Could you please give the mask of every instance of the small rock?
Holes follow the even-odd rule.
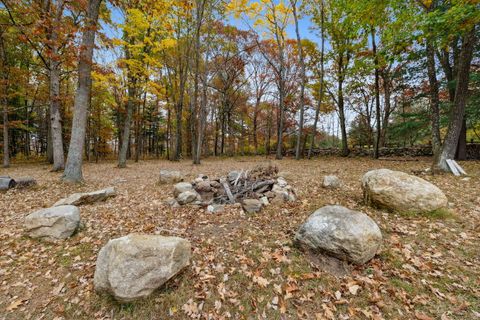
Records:
[[[275,195],[275,197],[270,200],[270,204],[271,203],[275,205],[282,205],[285,201],[286,200],[284,195],[281,193],[279,193]]]
[[[33,238],[44,238],[48,240],[65,239],[71,236],[79,226],[80,220],[80,211],[76,206],[70,205],[63,205],[65,206],[60,206],[43,209],[33,212],[26,217],[24,223],[28,235]]]
[[[237,171],[232,171],[228,173],[227,177],[230,182],[235,181],[239,175],[241,173]]]
[[[174,196],[177,197],[178,197],[178,195],[186,191],[193,191],[193,185],[187,182],[181,182],[174,185]]]
[[[284,188],[288,185],[287,181],[282,177],[280,177],[277,179],[277,183],[279,187]]]
[[[183,181],[184,179],[183,175],[179,171],[161,170],[160,169],[160,173],[159,182],[160,184],[175,183]]]
[[[178,207],[180,206],[176,199],[174,198],[169,198],[165,200],[165,204],[169,205],[170,206],[176,208],[174,207]]]
[[[180,205],[184,205],[192,202],[196,200],[199,195],[194,191],[192,190],[188,190],[179,194],[176,198],[176,199]]]
[[[195,185],[195,190],[198,192],[210,192],[212,189],[210,182],[208,181],[201,180],[200,182]]]
[[[216,204],[212,204],[207,207],[207,211],[211,213],[220,213],[224,211],[225,207],[224,205]]]
[[[116,195],[114,187],[108,188],[87,193],[76,193],[71,195],[67,198],[62,199],[56,202],[53,206],[69,205],[73,205],[77,206],[86,204],[90,204],[95,202],[102,201],[108,198]]]
[[[326,175],[323,180],[322,187],[327,188],[335,189],[340,187],[341,186],[341,182],[339,178],[337,176],[333,175]]]
[[[212,180],[214,181],[210,181],[210,185],[212,188],[216,188],[217,189],[221,187],[221,185],[218,181]]]
[[[191,246],[189,241],[176,237],[167,237],[156,235],[146,235],[132,234],[127,236],[111,240],[100,250],[97,258],[94,279],[94,287],[97,292],[105,292],[111,294],[117,300],[121,302],[129,302],[149,296],[151,293],[177,274],[184,268],[189,265],[191,254]]]
[[[270,204],[268,199],[265,195],[264,197],[261,197],[260,200],[261,201],[263,206],[268,206]]]
[[[256,213],[260,211],[262,207],[262,203],[260,200],[254,199],[244,199],[242,203],[242,206],[244,210],[248,213]]]

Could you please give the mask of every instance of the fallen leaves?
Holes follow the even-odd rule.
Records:
[[[52,318],[59,317],[111,319],[112,315],[120,319],[144,318],[199,319],[376,319],[480,319],[478,304],[468,304],[479,297],[478,223],[480,199],[474,186],[479,181],[480,163],[468,163],[468,171],[473,173],[471,185],[458,185],[450,177],[441,175],[431,177],[457,204],[460,220],[430,220],[423,217],[405,217],[364,206],[358,180],[370,168],[384,166],[408,172],[412,166],[425,167],[428,161],[410,163],[381,162],[362,159],[308,160],[300,163],[288,159],[277,163],[281,168],[296,173],[291,180],[299,194],[300,201],[278,207],[271,206],[258,215],[245,216],[235,207],[227,207],[223,214],[212,215],[195,208],[172,209],[163,205],[163,200],[171,194],[171,186],[156,186],[154,176],[160,167],[183,171],[193,177],[199,174],[218,175],[219,161],[207,160],[199,167],[193,167],[187,162],[146,161],[133,164],[126,170],[115,169],[113,163],[85,164],[86,184],[79,186],[64,185],[58,181],[58,176],[37,166],[11,168],[11,175],[21,172],[36,177],[43,190],[0,193],[0,275],[1,279],[0,296],[1,313],[11,312],[17,318]],[[194,246],[192,265],[178,281],[174,279],[167,289],[160,289],[150,301],[123,307],[112,304],[110,300],[94,293],[92,282],[97,252],[108,240],[132,232],[141,232],[186,237]],[[382,252],[367,265],[354,268],[353,274],[345,278],[336,278],[315,269],[293,245],[291,240],[298,226],[316,209],[324,205],[337,203],[350,206],[371,216],[380,225],[384,238]],[[23,215],[66,195],[105,187],[113,176],[127,180],[117,187],[119,194],[115,200],[81,208],[85,225],[77,235],[61,243],[50,244],[23,238],[22,219]],[[321,176],[335,172],[345,181],[345,190],[333,192],[321,188]],[[222,171],[257,165],[261,158],[244,158],[241,162],[231,159],[221,159]]]

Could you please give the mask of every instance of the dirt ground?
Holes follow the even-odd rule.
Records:
[[[191,162],[145,161],[130,163],[126,169],[118,169],[113,162],[86,164],[84,168],[85,184],[73,185],[60,182],[60,173],[51,173],[47,164],[23,164],[0,170],[0,175],[33,176],[39,183],[38,187],[26,190],[11,190],[0,194],[0,319],[325,319],[480,319],[480,162],[466,162],[460,163],[470,175],[469,180],[449,175],[421,176],[443,189],[451,204],[450,213],[437,216],[399,215],[367,207],[362,203],[361,176],[370,169],[389,168],[411,173],[429,167],[430,159],[414,161],[375,161],[368,159],[323,158],[298,161],[289,159],[278,161],[250,157],[205,160],[201,166],[192,166]],[[98,296],[93,289],[93,277],[97,253],[107,241],[133,232],[180,236],[191,241],[193,249],[191,266],[144,301],[121,305],[105,295]],[[157,185],[160,169],[178,169],[192,179],[201,173],[216,177],[235,169],[246,169],[270,162],[288,172],[287,181],[296,188],[299,199],[294,203],[268,207],[259,214],[245,214],[237,207],[231,206],[224,213],[214,214],[189,207],[173,209],[162,202],[172,195],[172,185]],[[338,204],[367,213],[380,225],[384,239],[382,252],[364,266],[356,267],[350,276],[338,278],[316,269],[291,242],[297,227],[316,209],[327,204]],[[74,236],[63,242],[48,243],[27,238],[22,227],[23,218],[35,210],[53,205],[56,201],[75,192],[92,191],[113,185],[119,195],[104,202],[80,207],[83,227]],[[340,190],[326,190],[321,187],[323,175],[336,174],[345,184]]]

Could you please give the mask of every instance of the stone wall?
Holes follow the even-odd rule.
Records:
[[[395,147],[379,148],[380,157],[427,157],[432,156],[432,148],[428,145],[418,145],[420,146],[406,147]],[[313,156],[338,156],[342,153],[340,148],[317,148],[313,150]],[[467,144],[467,160],[480,160],[480,143]],[[351,148],[351,156],[373,156],[373,149],[358,147]],[[295,154],[295,150],[288,150],[286,155],[292,156]]]

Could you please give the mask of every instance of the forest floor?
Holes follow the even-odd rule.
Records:
[[[51,173],[47,164],[23,164],[0,170],[0,175],[33,176],[40,186],[25,190],[11,190],[0,195],[0,319],[343,319],[480,319],[480,162],[464,162],[460,163],[471,176],[467,180],[449,175],[421,176],[443,189],[451,203],[450,215],[437,217],[398,215],[368,207],[362,202],[361,177],[368,169],[391,168],[409,173],[429,167],[430,159],[414,161],[376,161],[366,158],[325,158],[297,161],[289,159],[271,162],[289,173],[287,180],[297,191],[298,201],[278,206],[270,205],[260,213],[251,215],[242,213],[240,208],[232,206],[222,213],[213,214],[189,207],[171,209],[162,202],[172,195],[172,185],[157,185],[160,169],[178,169],[193,179],[200,173],[215,177],[222,176],[232,169],[247,169],[270,161],[259,157],[204,160],[202,166],[193,166],[190,161],[175,162],[153,161],[130,162],[127,169],[118,169],[113,162],[84,165],[85,185],[71,185],[60,182],[60,173]],[[145,300],[128,304],[118,304],[106,295],[97,295],[92,288],[97,252],[110,240],[133,232],[178,236],[191,240],[193,251],[191,266]],[[338,204],[367,213],[380,225],[384,239],[381,253],[364,266],[356,267],[350,276],[338,278],[314,268],[300,251],[292,246],[293,235],[302,222],[316,209],[329,204]],[[116,187],[117,196],[104,202],[82,206],[80,210],[84,226],[77,234],[63,242],[48,243],[26,238],[22,225],[23,218],[35,210],[53,205],[56,201],[75,192],[91,191],[109,186]],[[336,174],[345,184],[340,190],[326,190],[321,187],[323,175]]]

